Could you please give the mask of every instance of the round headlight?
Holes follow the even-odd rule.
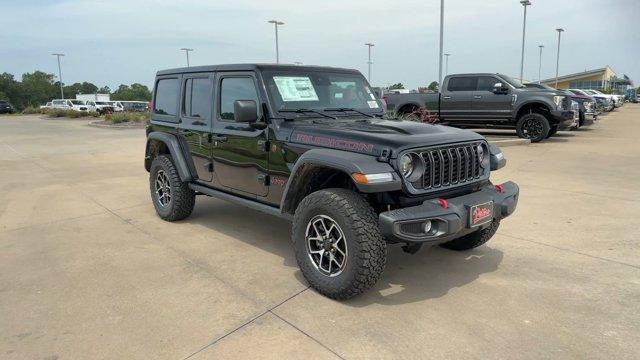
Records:
[[[477,147],[477,151],[480,164],[481,163],[483,162],[485,155],[484,146],[481,144],[480,143]]]
[[[400,162],[400,170],[402,173],[403,177],[408,177],[412,174],[414,166],[413,165],[413,161],[412,156],[408,154],[405,154],[401,157]]]

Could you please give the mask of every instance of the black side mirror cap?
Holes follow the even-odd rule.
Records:
[[[503,154],[501,150],[497,146],[493,144],[489,144],[490,164],[490,170],[493,171],[497,170],[505,166],[506,164],[506,159]]]
[[[234,103],[234,118],[236,122],[249,123],[255,123],[258,119],[258,113],[256,101],[252,100],[235,100]]]

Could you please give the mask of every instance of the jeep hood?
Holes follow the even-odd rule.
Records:
[[[332,148],[374,155],[380,155],[383,149],[390,150],[393,158],[399,152],[407,149],[470,141],[485,140],[482,136],[474,132],[440,125],[434,125],[409,121],[377,119],[339,120],[322,120],[312,121],[296,121],[284,123],[282,127],[290,127],[289,142],[317,147]]]

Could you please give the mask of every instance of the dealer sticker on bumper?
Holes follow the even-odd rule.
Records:
[[[470,209],[469,218],[470,227],[478,226],[492,221],[493,215],[493,200],[485,203],[472,206]]]

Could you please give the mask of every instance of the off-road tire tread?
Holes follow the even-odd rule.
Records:
[[[333,209],[341,215],[347,226],[351,226],[352,230],[356,235],[354,240],[360,245],[360,251],[356,254],[357,260],[354,279],[346,285],[338,288],[332,287],[331,277],[307,276],[306,271],[318,271],[308,263],[307,253],[301,251],[294,245],[297,260],[305,278],[314,289],[323,295],[336,300],[346,300],[364,292],[373,286],[377,282],[384,270],[386,262],[386,243],[381,236],[378,225],[378,219],[373,209],[363,197],[351,190],[339,188],[331,188],[317,191],[304,198],[297,208],[294,217],[292,235],[292,242],[296,242],[295,236],[300,230],[303,234],[307,224],[300,218],[307,208],[324,207]],[[348,251],[355,251],[354,246],[350,246]]]
[[[156,208],[158,216],[167,221],[177,221],[182,220],[191,215],[195,205],[195,192],[189,187],[187,182],[181,181],[178,173],[169,155],[159,155],[152,162],[150,174],[150,189],[153,203]],[[172,203],[169,213],[163,215],[158,210],[154,196],[155,188],[154,190],[155,173],[154,169],[159,165],[168,175],[171,186]]]
[[[547,138],[551,128],[550,123],[546,116],[542,114],[533,112],[532,113],[528,113],[521,116],[518,120],[516,126],[516,131],[517,135],[521,138],[528,138],[524,134],[522,130],[522,126],[527,117],[536,117],[544,121],[545,126],[547,131],[537,138],[529,139],[533,143],[539,142]]]
[[[450,250],[462,251],[469,250],[480,246],[486,243],[491,239],[498,229],[499,225],[499,221],[494,221],[488,228],[482,229],[445,243],[439,245]]]

